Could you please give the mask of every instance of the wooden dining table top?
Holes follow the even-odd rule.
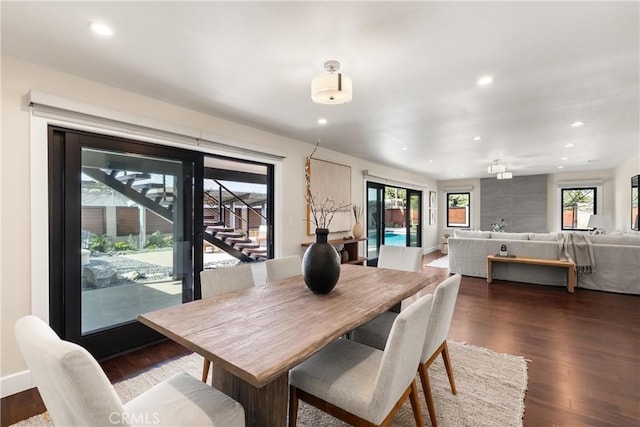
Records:
[[[195,301],[138,315],[139,321],[193,351],[218,364],[227,371],[258,388],[264,386],[339,337],[379,315],[427,286],[433,286],[425,293],[433,293],[437,284],[436,275],[353,265],[342,265],[340,277],[336,286],[329,294],[314,294],[306,286],[301,275],[235,292]]]

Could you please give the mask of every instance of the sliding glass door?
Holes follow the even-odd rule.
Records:
[[[366,215],[367,221],[367,264],[373,266],[377,265],[378,253],[380,245],[383,244],[384,232],[384,185],[370,182],[367,182],[367,210]]]
[[[380,245],[395,246],[410,246],[421,247],[422,213],[422,195],[421,191],[371,182],[367,182],[367,249],[368,265],[377,265],[378,252]]]
[[[194,297],[193,272],[201,269],[201,257],[194,257],[194,223],[202,220],[201,209],[194,209],[194,202],[203,198],[195,197],[202,185],[195,185],[196,172],[202,172],[202,157],[190,152],[70,130],[50,128],[50,163],[52,174],[50,181],[51,206],[50,243],[50,304],[51,324],[64,338],[82,344],[98,357],[114,354],[159,339],[159,335],[137,322],[138,314],[189,301]]]
[[[237,262],[253,262],[273,258],[274,250],[273,227],[273,165],[237,160],[225,159],[207,156],[204,160],[203,209],[204,230],[203,235],[204,244],[203,263],[204,269],[218,268]],[[216,233],[221,231],[234,233],[235,239],[221,240]]]
[[[422,212],[422,192],[420,191],[407,189],[407,246],[414,247],[421,247]]]

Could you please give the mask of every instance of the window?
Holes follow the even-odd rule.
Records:
[[[589,230],[588,223],[590,216],[597,213],[597,187],[583,187],[581,188],[561,188],[561,195],[562,204],[561,217],[561,230],[581,230],[585,231]]]
[[[447,193],[447,227],[463,227],[465,228],[470,226],[470,192],[465,192],[463,193]]]

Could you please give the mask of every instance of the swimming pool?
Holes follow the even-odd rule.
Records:
[[[401,234],[391,233],[385,232],[384,237],[384,244],[390,246],[406,246],[406,234]]]

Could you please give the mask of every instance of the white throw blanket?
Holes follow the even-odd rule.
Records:
[[[560,256],[561,260],[570,260],[576,264],[576,272],[584,274],[589,274],[595,272],[595,263],[591,241],[587,235],[574,233],[564,233],[559,241]]]

